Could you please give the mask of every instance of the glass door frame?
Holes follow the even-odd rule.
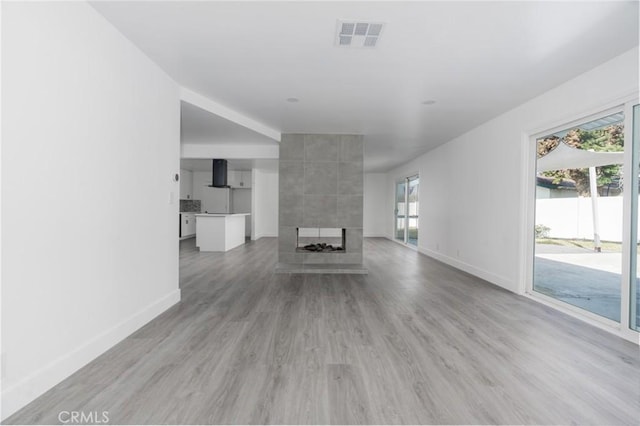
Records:
[[[537,141],[540,137],[560,131],[615,113],[624,112],[624,133],[625,143],[623,176],[633,176],[633,164],[634,144],[640,141],[633,141],[633,107],[639,103],[637,92],[618,99],[570,120],[559,121],[554,125],[521,134],[522,140],[527,149],[523,149],[522,162],[522,175],[523,189],[521,199],[521,237],[522,245],[520,251],[520,290],[521,294],[573,316],[599,328],[606,330],[635,343],[640,345],[640,332],[630,329],[630,312],[631,278],[635,279],[635,269],[632,276],[631,248],[632,224],[632,204],[633,196],[638,197],[637,186],[632,185],[623,195],[623,225],[621,291],[621,318],[620,323],[600,316],[540,293],[533,290],[535,242],[534,234],[536,199],[536,153]]]
[[[409,242],[409,221],[410,217],[414,217],[419,221],[419,193],[418,196],[418,202],[417,211],[415,216],[410,216],[409,207],[409,184],[412,180],[419,179],[419,173],[415,173],[396,180],[394,186],[394,241],[415,249],[418,249],[419,233],[415,245]],[[404,234],[402,240],[398,239],[398,215],[399,211],[397,203],[398,203],[398,194],[397,189],[400,184],[404,184]],[[418,184],[418,193],[419,191],[419,182]],[[419,224],[418,226],[418,233],[419,231]]]
[[[408,185],[407,178],[397,179],[394,186],[394,241],[406,244],[407,238],[407,204],[408,198],[407,193]],[[399,214],[399,203],[402,199],[404,203],[404,210],[402,218],[404,219],[403,235],[402,239],[398,238],[398,230],[399,232],[398,222],[400,217]],[[403,185],[404,193],[402,198],[401,198],[398,190],[401,185]]]
[[[625,113],[631,114],[630,120],[632,124],[632,128],[630,131],[632,139],[632,146],[630,158],[630,171],[629,175],[635,177],[631,181],[630,192],[636,196],[628,197],[630,206],[625,206],[630,213],[630,238],[628,262],[628,269],[630,274],[628,282],[630,287],[627,295],[629,299],[627,303],[628,309],[627,315],[629,319],[629,328],[636,331],[640,334],[640,323],[636,323],[637,313],[640,308],[638,301],[638,293],[640,292],[638,276],[638,246],[637,242],[639,237],[638,220],[640,213],[638,209],[638,200],[640,193],[640,102],[625,109]],[[638,340],[640,344],[640,336]]]

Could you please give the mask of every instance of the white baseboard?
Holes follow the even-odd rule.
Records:
[[[427,256],[431,257],[448,265],[478,277],[512,292],[516,292],[513,287],[513,282],[506,278],[492,273],[459,260],[422,247],[418,247],[419,252]]]
[[[418,252],[455,268],[463,271],[499,286],[509,291],[517,293],[514,288],[513,282],[506,278],[492,273],[459,260],[425,248],[423,247],[417,247]],[[387,235],[386,238],[392,241],[414,250],[417,248],[408,246]]]
[[[417,246],[414,246],[409,244],[405,244],[404,242],[392,237],[386,236],[384,237],[397,244],[414,251],[419,251]]]
[[[268,234],[263,234],[255,235],[255,240],[259,240],[261,238],[268,237],[266,238],[271,238],[278,237],[278,235],[276,234],[272,234],[266,233]]]
[[[137,330],[176,303],[180,301],[181,296],[180,290],[176,289],[113,327],[87,341],[66,354],[60,357],[16,383],[2,388],[2,406],[1,420],[5,419],[56,385]]]

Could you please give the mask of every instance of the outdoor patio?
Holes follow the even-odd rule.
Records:
[[[591,250],[579,247],[569,247],[550,244],[536,244],[536,252],[534,268],[534,290],[549,296],[618,322],[620,321],[620,291],[622,254],[618,252],[607,252],[597,253]],[[640,314],[637,321],[640,323]],[[640,303],[639,297],[636,303]]]

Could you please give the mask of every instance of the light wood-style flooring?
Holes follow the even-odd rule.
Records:
[[[508,292],[385,239],[365,239],[365,260],[369,275],[274,274],[277,255],[277,239],[264,238],[223,254],[198,253],[192,240],[181,241],[180,266],[182,301],[7,420],[5,423],[58,423],[59,411],[108,411],[110,423],[141,424],[498,424],[640,424],[640,349],[632,344],[530,300]]]

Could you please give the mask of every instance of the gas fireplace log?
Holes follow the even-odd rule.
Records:
[[[334,245],[323,243],[318,243],[316,244],[309,244],[302,247],[305,250],[313,252],[325,252],[344,251],[344,248],[339,246],[337,247],[332,246]]]

